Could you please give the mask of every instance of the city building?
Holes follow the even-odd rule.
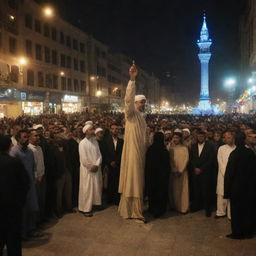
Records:
[[[1,17],[0,25],[1,33],[0,56],[1,87],[1,115],[14,116],[22,114],[39,114],[45,112],[56,113],[62,110],[67,113],[72,112],[81,111],[88,97],[88,60],[86,47],[88,38],[85,33],[63,20],[52,9],[36,4],[33,0],[15,1],[9,1],[5,0],[0,3]]]
[[[241,94],[237,101],[237,111],[244,113],[251,113],[256,112],[256,55],[256,2],[253,0],[245,0],[243,8],[243,14],[241,18],[240,27],[240,32],[241,44],[240,42],[241,50],[241,86],[240,90]]]
[[[125,90],[129,77],[128,70],[132,63],[132,59],[122,54],[112,52],[109,47],[61,18],[57,11],[48,6],[42,6],[31,0],[1,0],[0,5],[0,117],[6,116],[13,117],[24,114],[58,113],[62,112],[69,113],[88,110],[122,110]],[[138,66],[139,71],[138,84],[138,91],[146,95],[150,104],[158,104],[160,83],[154,75],[150,75]]]

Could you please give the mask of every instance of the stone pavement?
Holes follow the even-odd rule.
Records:
[[[96,212],[93,218],[86,218],[82,214],[77,213],[66,215],[54,226],[46,230],[48,237],[39,241],[33,241],[25,243],[23,251],[24,256],[120,256],[206,256],[256,256],[256,238],[247,240],[230,240],[224,236],[230,232],[230,222],[226,219],[222,219],[206,218],[202,212],[184,215],[175,215],[175,213],[169,213],[163,218],[155,220],[153,219],[147,224],[139,224],[129,220],[124,220],[119,217],[117,211],[117,207],[113,206],[100,212]]]

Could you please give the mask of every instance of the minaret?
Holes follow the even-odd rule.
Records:
[[[200,35],[200,40],[197,41],[198,46],[200,50],[198,56],[200,60],[201,64],[201,86],[200,99],[198,109],[203,112],[204,111],[210,111],[211,109],[211,101],[209,95],[209,76],[208,67],[209,61],[211,57],[210,47],[212,43],[212,41],[209,37],[208,28],[207,29],[206,17],[204,13],[203,22],[203,23]]]

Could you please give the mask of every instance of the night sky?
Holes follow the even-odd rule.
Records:
[[[203,11],[206,11],[209,32],[213,42],[211,50],[213,55],[210,64],[210,88],[212,98],[220,97],[224,98],[226,93],[223,89],[223,79],[230,75],[238,76],[240,67],[239,22],[242,11],[243,0],[185,0],[158,0],[153,1],[148,0],[56,0],[54,2],[62,17],[95,36],[99,40],[110,46],[112,50],[122,52],[135,59],[136,63],[148,71],[156,74],[159,78],[163,79],[167,70],[172,75],[168,84],[170,89],[180,93],[182,102],[188,101],[192,102],[198,99],[200,88],[200,63],[197,56],[198,50],[196,42],[199,37],[202,23]]]

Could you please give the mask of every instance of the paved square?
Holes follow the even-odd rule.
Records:
[[[248,240],[230,240],[224,236],[230,232],[230,222],[226,219],[222,219],[206,218],[202,212],[184,215],[175,215],[175,213],[168,213],[164,218],[155,220],[153,219],[147,224],[139,224],[129,220],[124,220],[119,217],[117,211],[117,207],[113,206],[100,212],[96,212],[92,218],[87,218],[79,213],[70,214],[65,216],[54,226],[46,230],[49,235],[48,239],[28,242],[23,245],[27,248],[23,249],[24,256],[120,256],[200,256],[256,256],[256,238]]]

